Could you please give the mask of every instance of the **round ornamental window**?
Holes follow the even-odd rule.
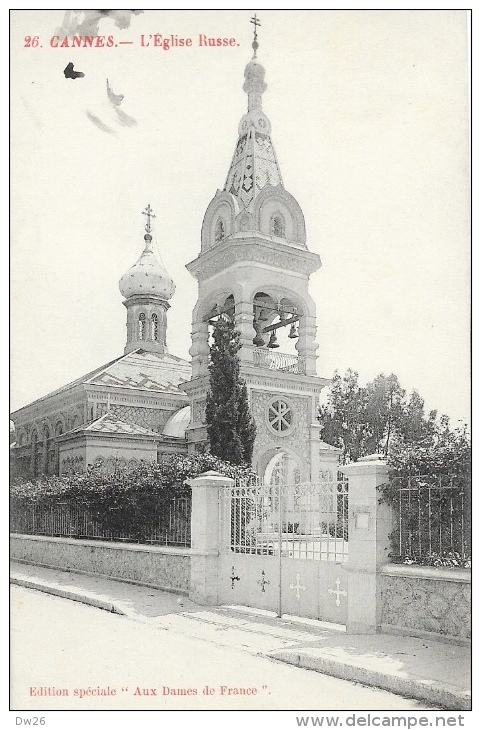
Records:
[[[270,428],[278,435],[284,435],[291,429],[293,422],[293,412],[287,401],[281,398],[275,398],[267,407],[267,418]]]

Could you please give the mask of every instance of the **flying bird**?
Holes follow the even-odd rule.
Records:
[[[66,79],[73,79],[82,78],[86,75],[82,72],[78,71],[74,71],[74,64],[71,62],[67,64],[67,65],[63,72]]]
[[[138,122],[132,117],[123,112],[120,107],[125,95],[114,93],[108,79],[106,79],[107,95],[107,100],[103,95],[101,100],[95,102],[94,112],[87,110],[86,112],[87,116],[100,130],[116,136],[116,132],[112,127],[114,122],[123,127],[134,127]]]
[[[120,94],[118,94],[118,95],[113,92],[108,80],[107,78],[107,94],[110,102],[115,106],[120,106],[121,103],[124,98],[124,95]]]

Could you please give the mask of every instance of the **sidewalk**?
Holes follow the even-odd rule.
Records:
[[[469,648],[427,639],[382,634],[374,635],[352,635],[325,627],[320,622],[284,617],[280,619],[271,614],[237,606],[207,607],[197,605],[185,597],[151,588],[104,578],[52,569],[16,562],[11,562],[11,583],[71,599],[184,635],[256,654],[351,681],[373,686],[430,703],[439,708],[454,710],[469,710],[471,706],[471,652]]]

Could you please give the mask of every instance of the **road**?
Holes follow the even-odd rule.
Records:
[[[144,623],[61,598],[12,585],[11,638],[11,709],[18,711],[78,710],[293,710],[303,712],[342,711],[403,711],[431,709],[416,701],[249,654],[240,650],[215,646],[206,641],[187,637]]]

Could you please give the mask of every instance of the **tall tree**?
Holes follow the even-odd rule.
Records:
[[[417,391],[414,390],[410,395],[409,400],[404,406],[398,424],[398,437],[400,441],[406,445],[425,442],[426,443],[432,443],[438,428],[437,421],[437,410],[432,410],[426,418],[424,411],[424,401]]]
[[[241,346],[239,341],[240,335],[231,319],[226,316],[220,316],[214,324],[213,339],[209,369],[210,375],[210,390],[207,397],[206,410],[206,420],[211,454],[233,464],[251,465],[256,431],[255,424],[250,412],[245,381],[240,376],[240,365],[238,354]]]
[[[322,437],[327,443],[343,449],[343,461],[355,461],[364,454],[363,448],[366,432],[366,416],[365,412],[366,402],[364,389],[360,387],[358,380],[358,373],[349,368],[343,378],[336,370],[334,374],[326,406],[321,406],[319,413],[319,419],[322,425]]]
[[[365,389],[366,404],[365,408],[366,426],[366,436],[364,448],[368,453],[381,453],[386,457],[393,437],[396,435],[403,410],[403,401],[406,393],[401,387],[397,377],[393,374],[386,376],[380,373],[372,382],[368,383]]]

